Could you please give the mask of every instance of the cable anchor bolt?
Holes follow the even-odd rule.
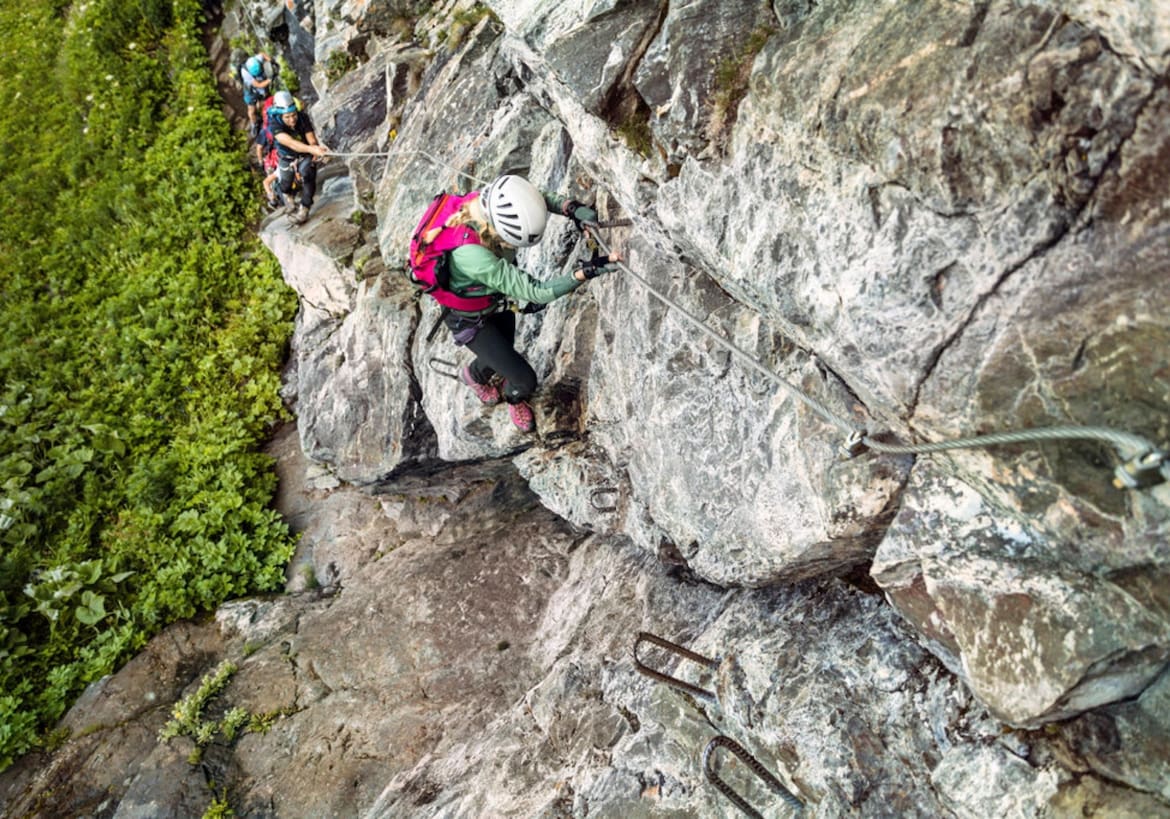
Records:
[[[861,454],[868,449],[865,441],[866,435],[864,431],[853,431],[840,446],[839,450],[845,459],[851,459]]]
[[[1113,485],[1119,489],[1139,489],[1152,487],[1170,479],[1170,463],[1167,459],[1167,453],[1154,449],[1141,453],[1117,467],[1114,473]]]

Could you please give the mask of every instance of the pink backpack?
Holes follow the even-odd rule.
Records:
[[[464,312],[481,312],[495,305],[496,297],[492,295],[477,295],[473,293],[456,293],[449,289],[449,252],[466,244],[481,244],[478,234],[467,225],[447,226],[446,221],[460,209],[465,202],[479,195],[478,190],[462,196],[445,192],[437,195],[428,206],[411,239],[409,262],[409,276],[412,282],[422,288],[442,306]]]

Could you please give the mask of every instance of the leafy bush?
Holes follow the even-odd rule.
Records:
[[[0,283],[5,305],[0,342],[0,770],[33,747],[87,684],[109,673],[167,623],[211,609],[230,596],[280,587],[294,540],[271,506],[276,477],[260,446],[284,411],[279,398],[279,373],[296,299],[282,284],[278,265],[244,228],[257,217],[254,183],[246,169],[244,140],[225,123],[198,33],[199,0],[93,0],[72,7],[58,0],[30,0],[0,6],[6,48],[0,51],[0,89],[9,103],[0,114],[0,141],[7,149],[0,176]]]

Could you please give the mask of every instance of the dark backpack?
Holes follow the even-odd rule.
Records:
[[[497,299],[492,295],[459,294],[450,289],[449,272],[449,253],[455,249],[468,244],[482,244],[478,235],[471,227],[463,225],[446,226],[448,219],[460,210],[464,203],[477,196],[478,192],[462,195],[443,192],[434,198],[424,213],[412,235],[408,267],[410,280],[444,307],[463,312],[478,313],[493,307]]]

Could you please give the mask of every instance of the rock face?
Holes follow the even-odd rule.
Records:
[[[304,228],[273,218],[262,232],[302,300],[288,389],[299,422],[286,464],[286,512],[305,532],[286,598],[232,603],[205,626],[184,626],[86,697],[68,718],[75,739],[0,776],[9,804],[129,816],[188,811],[196,781],[181,745],[152,741],[173,702],[224,656],[240,667],[222,696],[254,713],[278,714],[268,731],[211,744],[203,771],[245,815],[496,816],[732,816],[737,808],[705,780],[700,754],[716,734],[738,741],[816,816],[1169,816],[1167,696],[1170,626],[1170,484],[1118,491],[1110,470],[1140,452],[1128,438],[1062,436],[916,455],[842,454],[853,430],[877,442],[923,442],[1044,427],[1093,427],[1124,431],[1164,446],[1170,438],[1170,92],[1170,10],[1157,1],[1005,2],[562,3],[500,0],[484,6],[317,2],[314,10],[316,121],[343,157]],[[629,219],[600,237],[623,250],[628,266],[519,321],[518,344],[540,376],[537,434],[524,437],[449,376],[468,359],[400,276],[412,227],[438,189],[468,190],[506,171],[597,205],[603,219]],[[643,648],[662,669],[712,692],[699,699],[635,673],[631,646],[647,630],[711,659],[712,668]],[[587,250],[568,221],[552,217],[546,238],[519,258],[539,278],[570,270]],[[727,753],[718,774],[767,816],[790,809]],[[144,663],[171,670],[147,706],[133,678]]]

